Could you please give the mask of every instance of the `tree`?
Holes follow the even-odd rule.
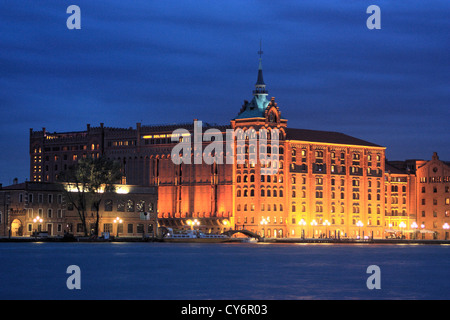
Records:
[[[115,192],[115,183],[120,182],[122,175],[120,163],[110,160],[105,157],[95,158],[96,159],[88,158],[82,159],[75,165],[60,175],[59,180],[65,183],[65,187],[67,198],[77,210],[81,222],[83,226],[85,236],[88,235],[87,220],[88,204],[96,213],[95,225],[93,235],[98,237],[99,223],[99,209],[105,193]]]

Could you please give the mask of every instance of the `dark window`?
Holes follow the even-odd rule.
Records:
[[[109,199],[106,199],[105,202],[105,211],[112,211],[113,209],[113,200]]]

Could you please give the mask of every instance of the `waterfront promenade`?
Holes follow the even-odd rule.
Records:
[[[324,238],[261,238],[257,243],[292,244],[374,244],[399,244],[444,245],[450,245],[450,240],[426,239],[346,239]],[[165,242],[164,239],[148,237],[112,237],[108,239],[98,238],[94,239],[86,237],[75,237],[71,238],[57,237],[0,237],[0,243],[5,242],[101,242]],[[248,243],[241,237],[232,237],[224,243]],[[185,242],[189,242],[188,238]]]

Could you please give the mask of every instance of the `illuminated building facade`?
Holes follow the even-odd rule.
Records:
[[[415,211],[415,222],[414,229],[407,223],[407,228],[411,234],[417,237],[427,239],[450,239],[449,235],[450,215],[450,162],[440,160],[438,155],[435,151],[430,161],[422,160],[414,160],[398,161],[393,164],[409,174],[415,181],[411,189],[411,199],[412,205]]]
[[[260,61],[257,80],[251,102],[245,101],[238,115],[227,125],[218,126],[196,121],[179,125],[146,126],[137,123],[135,128],[92,127],[88,125],[85,131],[60,133],[30,130],[30,175],[33,181],[54,182],[60,173],[82,158],[105,156],[123,164],[123,183],[158,188],[158,218],[161,225],[176,228],[188,228],[193,218],[200,221],[200,229],[207,232],[222,232],[228,229],[246,229],[267,237],[366,237],[383,238],[395,235],[400,231],[409,236],[410,224],[418,219],[417,210],[418,193],[415,173],[405,171],[386,163],[385,147],[337,132],[332,132],[289,128],[274,98],[268,99]],[[182,142],[189,145],[186,157],[192,160],[210,153],[220,158],[233,158],[233,162],[193,163],[174,164],[172,150]],[[229,132],[238,133],[240,128],[248,136],[241,147],[233,140],[232,148],[225,142]],[[254,161],[250,156],[251,152],[258,154],[264,151],[269,154],[278,152],[280,158],[275,162]],[[217,136],[210,130],[217,130],[222,137],[220,150],[207,149]],[[262,169],[276,168],[276,174],[262,174]],[[202,131],[202,140],[194,141],[195,131]],[[256,137],[258,145],[251,145],[247,138]],[[261,135],[262,129],[268,130],[264,141]],[[278,134],[277,145],[274,139],[276,130]],[[173,132],[181,128],[183,133]]]
[[[81,236],[85,234],[77,212],[61,184],[36,182],[23,182],[0,188],[0,236],[31,236],[38,232],[45,232],[50,236],[62,236],[67,233]],[[155,188],[129,185],[118,185],[115,192],[105,194],[100,206],[99,233],[107,232],[115,236],[140,237],[147,235],[152,237],[157,231],[156,214],[157,197]],[[88,202],[89,209],[87,213],[86,222],[89,234],[95,229],[96,213]]]

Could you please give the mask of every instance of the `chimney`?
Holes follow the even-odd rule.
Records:
[[[439,160],[439,158],[436,151],[435,153],[434,151],[432,158],[432,160]]]

